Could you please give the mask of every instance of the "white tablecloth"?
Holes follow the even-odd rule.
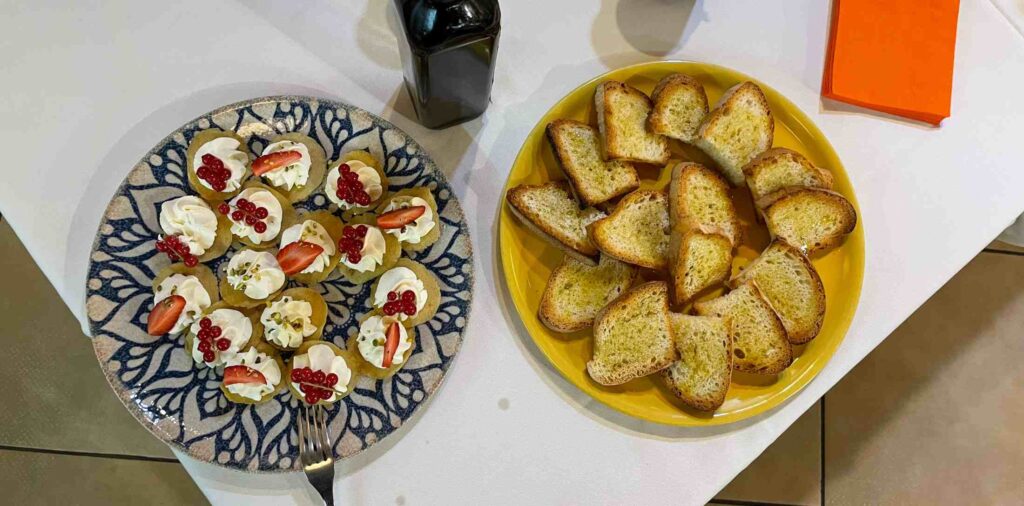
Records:
[[[341,504],[495,504],[702,503],[709,499],[1024,209],[1020,118],[1024,110],[1024,42],[1004,15],[988,0],[962,1],[951,118],[937,130],[821,102],[819,91],[829,15],[829,3],[819,0],[668,1],[660,0],[504,0],[503,27],[491,107],[483,118],[443,131],[426,130],[414,123],[402,86],[398,56],[386,0],[111,2],[22,2],[4,1],[0,41],[3,160],[0,209],[73,312],[81,319],[87,257],[102,211],[120,181],[143,153],[178,125],[222,104],[266,94],[301,93],[338,98],[384,116],[415,137],[444,169],[466,210],[477,254],[475,304],[465,343],[444,387],[415,421],[356,459],[339,465],[336,494]],[[503,290],[495,253],[495,216],[505,175],[526,133],[553,102],[581,82],[612,67],[660,58],[698,59],[737,68],[775,87],[810,115],[832,141],[855,185],[867,238],[867,267],[860,307],[843,345],[818,378],[786,405],[747,422],[706,430],[672,428],[639,422],[595,404],[554,373],[525,336]],[[183,458],[183,463],[212,502],[252,505],[317,502],[301,474],[262,476],[230,472]]]

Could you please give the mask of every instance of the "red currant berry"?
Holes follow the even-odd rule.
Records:
[[[301,374],[298,369],[293,369],[290,374],[290,378],[291,382],[296,383],[300,383],[300,378]]]
[[[336,195],[339,199],[348,202],[350,202],[353,198],[351,190],[347,188],[342,188],[337,191]]]
[[[172,251],[168,250],[166,253],[171,261],[174,262],[178,261],[179,259],[178,255]]]
[[[163,241],[158,240],[155,245],[156,248],[158,252],[167,252],[168,248],[167,244]]]
[[[258,221],[258,220],[255,216],[251,214],[247,214],[244,219],[245,223],[250,226],[251,226],[255,225]]]
[[[342,175],[343,179],[347,182],[358,181],[359,177],[357,173],[348,171],[350,172],[344,172]]]
[[[203,329],[201,328],[196,335],[201,341],[205,341],[209,339],[211,337],[208,329]]]
[[[211,351],[211,345],[209,341],[207,340],[201,340],[197,346],[197,349],[204,354]]]
[[[398,299],[398,294],[396,291],[392,291],[387,293],[387,300],[390,301],[394,301]]]
[[[229,348],[231,344],[229,340],[225,338],[221,338],[216,341],[216,348],[220,351],[225,351]]]
[[[234,221],[239,222],[245,219],[245,213],[241,210],[240,209],[236,209],[231,215],[231,219]]]
[[[417,313],[415,306],[406,306],[403,308],[403,312],[408,316],[413,316]]]
[[[215,191],[219,192],[223,192],[226,188],[226,182],[223,180],[216,180],[211,183],[211,185]]]
[[[339,379],[337,375],[333,373],[328,373],[325,378],[325,386],[332,387],[336,385]]]
[[[326,378],[326,374],[320,370],[316,370],[313,375],[312,382],[318,384],[323,384]]]
[[[264,207],[260,207],[256,208],[255,213],[256,217],[260,219],[264,219],[267,218],[269,214],[268,210]]]
[[[236,207],[237,207],[244,210],[246,209],[249,203],[248,199],[240,198],[235,203]]]
[[[396,314],[396,310],[395,306],[391,303],[386,303],[383,307],[383,311],[386,316],[392,316]]]
[[[368,193],[364,191],[359,191],[355,196],[355,200],[358,205],[363,206],[368,206],[372,200],[368,194]]]
[[[401,295],[401,297],[402,301],[407,302],[414,302],[415,300],[415,293],[410,290],[405,290]]]
[[[216,170],[216,179],[226,182],[231,176],[231,171],[222,166]]]
[[[229,214],[231,211],[230,205],[226,203],[221,203],[218,207],[218,212],[219,210],[220,214],[225,215]]]
[[[303,394],[308,393],[309,387],[305,384],[300,382],[299,388],[300,392],[305,393]]]
[[[349,165],[345,163],[343,163],[339,165],[339,170],[341,173],[345,173],[350,172],[351,169]]]
[[[310,392],[306,392],[305,398],[305,402],[310,405],[314,405],[315,404],[319,401],[318,397],[311,390]]]
[[[220,326],[213,326],[209,329],[210,335],[213,338],[217,338],[221,336],[222,332],[222,330]]]
[[[203,358],[205,362],[212,362],[214,361],[216,357],[215,353],[211,350],[212,351],[207,351],[203,353]]]
[[[196,174],[199,179],[205,180],[209,179],[211,175],[210,170],[207,166],[203,165],[196,170]]]
[[[197,257],[193,255],[188,255],[184,257],[184,264],[188,267],[193,267],[197,266],[199,262]]]
[[[211,327],[212,325],[212,321],[209,317],[205,317],[200,320],[199,324],[201,329],[207,329]]]
[[[348,260],[352,263],[358,263],[360,262],[362,258],[361,253],[349,253],[348,256]]]
[[[263,222],[256,222],[253,226],[253,227],[256,232],[261,234],[265,232],[267,228],[267,225]]]
[[[205,165],[211,165],[216,162],[220,162],[219,161],[214,155],[210,154],[204,154],[201,158],[202,163]]]

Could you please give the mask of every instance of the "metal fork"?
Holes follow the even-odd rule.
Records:
[[[299,443],[300,456],[307,479],[321,496],[327,506],[334,506],[333,493],[334,469],[333,453],[326,426],[324,409],[318,405],[312,406],[304,405],[303,415],[298,422]]]

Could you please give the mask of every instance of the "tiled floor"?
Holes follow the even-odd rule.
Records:
[[[714,504],[860,505],[865,504],[1024,504],[1024,370],[1018,364],[1024,356],[1024,249],[995,243],[972,262],[720,493]],[[95,362],[90,345],[68,311],[7,226],[0,219],[0,268],[8,277],[0,287],[0,314],[5,322],[4,334],[9,363],[28,366],[1,369],[0,410],[0,487],[3,504],[201,504],[206,501],[169,451],[133,420],[110,392]],[[59,343],[59,361],[46,358]],[[49,479],[56,476],[76,476],[75,481]]]

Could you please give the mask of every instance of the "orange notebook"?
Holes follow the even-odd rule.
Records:
[[[959,0],[833,0],[832,25],[822,84],[822,95],[828,98],[937,125],[950,114],[950,103]]]

